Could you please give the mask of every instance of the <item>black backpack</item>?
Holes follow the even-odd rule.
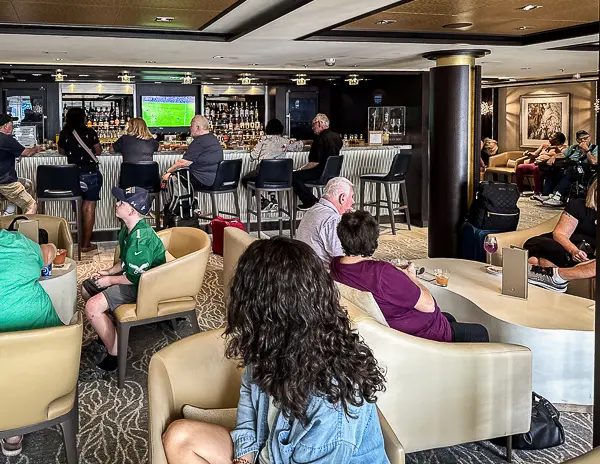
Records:
[[[195,194],[191,181],[189,169],[179,169],[170,176],[162,190],[162,198],[164,206],[164,228],[187,226],[199,228],[199,221],[194,212],[197,205]]]
[[[468,218],[468,222],[478,229],[491,230],[498,232],[502,232],[515,231],[518,224],[520,213],[517,203],[520,196],[516,185],[499,182],[492,182],[484,181],[479,184],[473,201],[470,208]]]

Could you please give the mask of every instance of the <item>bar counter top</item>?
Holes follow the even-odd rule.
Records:
[[[383,173],[389,170],[393,156],[401,150],[410,150],[411,145],[390,146],[344,147],[340,153],[345,156],[341,174],[355,184],[355,199],[358,203],[359,175],[371,173]],[[122,156],[117,153],[103,153],[99,158],[103,181],[100,200],[97,205],[95,231],[108,231],[120,229],[120,224],[114,213],[114,200],[111,196],[111,187],[118,185]],[[18,175],[32,180],[35,185],[37,166],[45,164],[58,165],[67,163],[67,158],[56,151],[47,150],[28,158],[22,158],[16,167]],[[74,222],[74,215],[69,202],[51,202],[46,204],[46,214],[62,217]],[[248,150],[224,150],[224,159],[242,158],[242,175],[257,167],[257,163],[250,159]],[[158,163],[160,171],[163,172],[183,156],[183,152],[171,151],[155,152],[154,159]],[[233,195],[219,195],[217,201],[218,209],[224,211],[234,211]],[[290,157],[294,160],[294,169],[297,169],[308,161],[308,151],[290,153]],[[246,222],[246,191],[240,186],[239,192],[242,221]],[[201,195],[199,206],[203,214],[207,214],[211,211],[208,195]],[[366,193],[367,201],[373,201],[375,197],[375,190],[371,183]],[[263,220],[267,223],[274,214],[266,213]],[[398,199],[398,188],[394,185],[392,194]],[[0,211],[4,210],[4,200],[0,198]]]

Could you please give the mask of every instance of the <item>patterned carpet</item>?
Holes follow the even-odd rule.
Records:
[[[181,321],[174,332],[169,322],[131,329],[127,377],[124,389],[118,390],[116,378],[89,382],[80,382],[80,431],[77,442],[81,464],[140,464],[148,462],[147,412],[147,370],[152,354],[171,343],[192,333],[188,323]],[[563,413],[562,419],[567,435],[566,445],[539,452],[514,451],[514,463],[533,463],[554,464],[582,454],[591,448],[592,420],[590,413]],[[409,454],[406,461],[411,464],[460,463],[504,463],[503,450],[487,442],[483,442]],[[199,295],[198,318],[202,329],[208,330],[224,326],[224,309],[222,287],[222,260],[219,256],[211,255],[202,290]],[[0,464],[57,464],[66,462],[60,429],[56,427],[25,436],[23,453],[17,458],[0,458]],[[377,257],[388,260],[397,257],[410,260],[427,256],[427,230],[413,228],[413,231],[401,230],[396,237],[390,235],[388,230],[383,230]],[[84,280],[94,271],[108,267],[112,259],[113,244],[102,244],[98,253],[78,265],[78,280]],[[529,200],[525,199],[520,202],[522,213],[521,227],[527,227],[552,217],[556,212],[539,207]],[[84,336],[84,344],[94,335],[86,324]],[[88,366],[96,360],[83,357],[82,367]],[[79,298],[79,307],[83,309],[83,301]]]

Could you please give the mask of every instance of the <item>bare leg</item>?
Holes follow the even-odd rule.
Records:
[[[94,228],[95,220],[96,201],[82,201],[82,226],[83,230],[82,235],[82,251],[89,250],[92,248],[91,239],[92,233]]]
[[[233,457],[233,444],[228,430],[221,426],[195,421],[182,419],[170,424],[162,438],[166,456],[169,464],[231,464]]]
[[[560,277],[568,281],[574,280],[581,279],[591,278],[596,276],[596,259],[584,263],[571,268],[562,268],[558,269],[558,273]]]
[[[539,261],[538,258],[534,257],[530,257],[528,260],[528,263],[532,265],[539,265]]]
[[[25,214],[29,215],[38,213],[37,212],[37,202],[33,202],[27,209],[25,213]]]
[[[117,355],[117,334],[116,329],[111,319],[106,313],[110,309],[105,295],[101,293],[89,299],[86,304],[85,309],[86,315],[90,323],[98,334],[106,347],[109,354],[115,356]]]
[[[553,268],[559,267],[550,261],[544,258],[539,258],[538,260],[538,264],[543,267],[555,267]]]

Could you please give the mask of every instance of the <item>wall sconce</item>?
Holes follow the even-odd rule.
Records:
[[[55,74],[51,75],[55,78],[55,82],[63,82],[65,77],[67,77],[67,75],[65,74],[63,74],[62,69],[57,69]]]
[[[360,76],[357,74],[350,74],[348,78],[349,79],[345,79],[348,83],[350,85],[359,85],[359,82],[364,79],[358,77]]]
[[[296,78],[291,79],[291,80],[296,82],[296,85],[301,86],[307,85],[307,81],[311,80],[309,79],[308,79],[306,74],[296,74]]]
[[[131,82],[131,78],[132,76],[127,72],[129,71],[123,71],[121,75],[118,76],[122,83],[129,83]]]
[[[191,74],[192,73],[186,72],[184,75],[182,83],[187,85],[192,84],[194,79]]]
[[[481,102],[481,115],[484,116],[489,116],[493,114],[493,104],[488,102],[483,101],[485,102]]]

